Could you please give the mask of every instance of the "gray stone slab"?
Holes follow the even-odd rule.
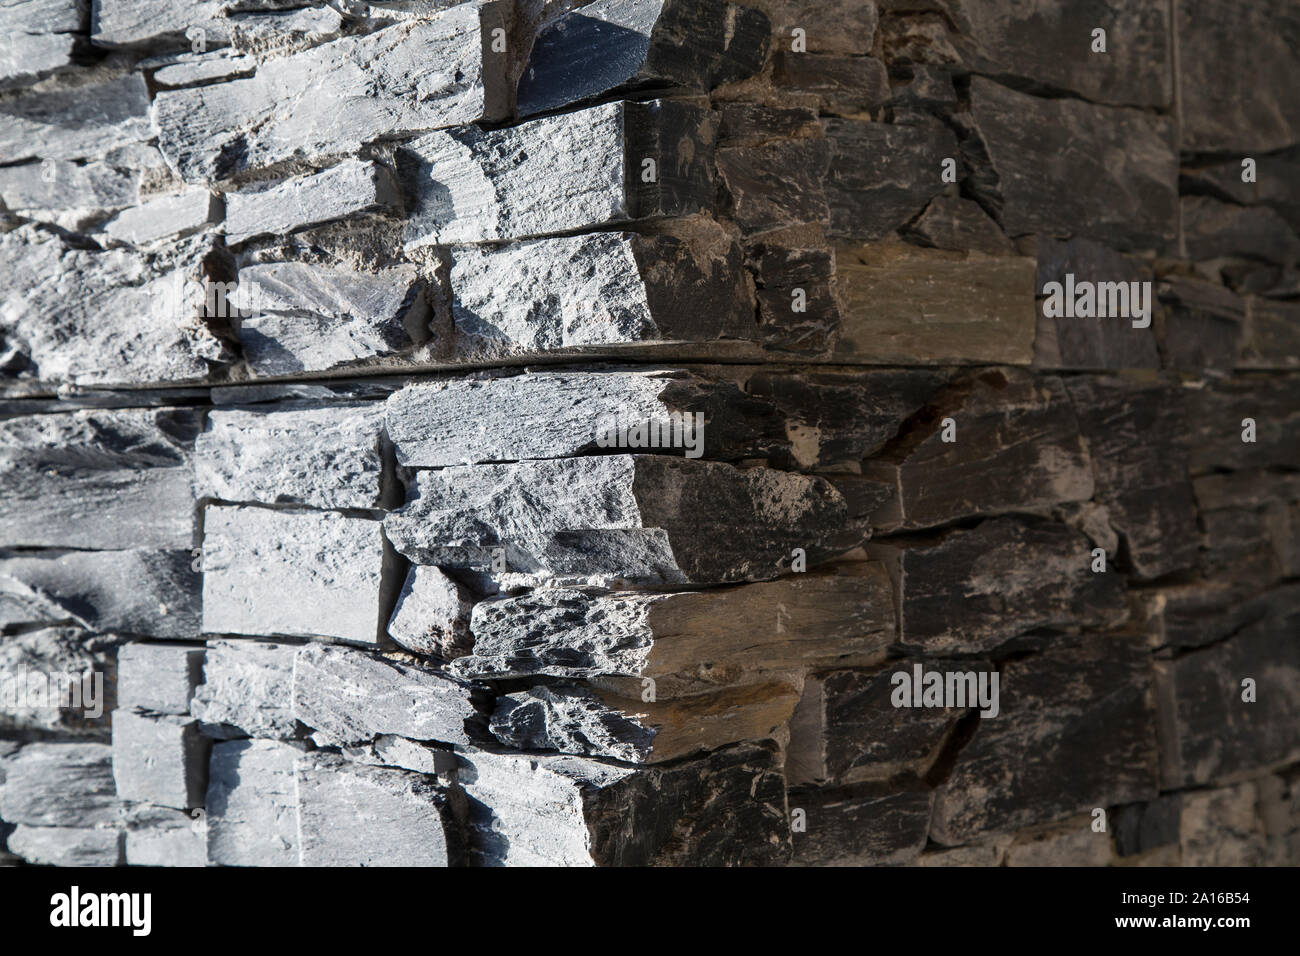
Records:
[[[173,715],[154,715],[119,708],[113,715],[113,774],[119,799],[187,810],[202,805],[207,787],[208,760],[213,741],[200,735],[198,722],[190,718]]]
[[[292,712],[292,684],[293,660],[298,647],[255,641],[210,641],[207,647],[203,683],[196,688],[190,711],[204,725],[204,732],[215,737],[248,736],[277,739],[291,739],[297,734]]]

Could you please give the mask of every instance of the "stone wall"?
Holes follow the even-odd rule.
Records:
[[[388,0],[17,0],[0,7],[0,453],[0,830],[10,862],[113,865],[1290,864],[1300,862],[1300,284],[1300,6],[1293,2],[1037,0],[597,0]]]

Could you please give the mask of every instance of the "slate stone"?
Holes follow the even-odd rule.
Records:
[[[619,102],[531,121],[512,128],[487,131],[471,126],[431,133],[404,146],[397,154],[398,169],[412,197],[406,246],[408,251],[428,246],[528,238],[655,217],[688,214],[711,205],[713,121],[701,108],[684,101],[657,100],[646,103]],[[654,160],[654,181],[646,182],[644,160]]]
[[[1252,780],[1228,787],[1187,793],[1183,798],[1178,837],[1180,863],[1187,866],[1226,867],[1260,866],[1269,864],[1266,836],[1261,825],[1257,809],[1260,802],[1260,787]]]
[[[802,138],[747,146],[728,147],[717,150],[716,159],[719,178],[728,195],[727,214],[738,224],[744,234],[753,235],[809,223],[828,223],[831,215],[823,185],[830,154],[828,144],[820,138]]]
[[[646,455],[609,455],[597,457],[449,468],[419,472],[409,489],[407,505],[385,519],[385,531],[396,549],[415,562],[450,567],[489,567],[496,548],[504,549],[507,569],[537,578],[595,582],[619,579],[641,584],[724,583],[777,577],[796,546],[805,548],[809,564],[857,544],[866,534],[846,525],[845,500],[824,480],[759,468],[742,471],[721,463]]]
[[[100,159],[115,148],[148,141],[151,137],[149,119],[150,98],[144,79],[136,73],[104,74],[96,72],[79,76],[76,81],[47,90],[29,91],[0,99],[0,154],[9,163],[38,158],[44,160]]]
[[[165,195],[150,199],[120,213],[105,225],[105,231],[110,238],[134,246],[143,246],[200,231],[221,219],[218,203],[214,195],[203,189],[194,189],[171,195]]]
[[[171,715],[153,715],[120,708],[113,713],[113,771],[118,799],[125,801],[135,801],[179,809],[202,806],[207,786],[208,760],[213,741],[200,735],[198,722],[187,717]]]
[[[870,113],[890,101],[891,93],[888,74],[884,63],[872,56],[821,54],[802,52],[781,52],[775,58],[774,81],[779,86],[814,96],[821,112],[838,115],[853,115]]]
[[[292,711],[293,660],[298,647],[255,641],[211,641],[207,644],[203,683],[196,688],[189,712],[203,724],[204,734],[215,737],[247,736],[276,739],[290,739],[296,736],[296,725]]]
[[[489,90],[497,81],[485,75],[495,67],[480,39],[479,6],[462,4],[426,19],[398,23],[366,35],[345,37],[293,55],[264,60],[253,77],[188,89],[159,91],[153,105],[153,121],[159,132],[159,145],[170,166],[187,182],[218,182],[263,167],[294,161],[312,161],[352,153],[366,143],[484,119],[502,119],[501,107]],[[482,17],[494,24],[497,8],[490,4],[484,7]],[[313,103],[314,90],[330,90],[327,102]]]
[[[8,837],[9,851],[31,864],[61,867],[108,867],[121,865],[123,858],[123,833],[118,828],[48,827],[19,824]]]
[[[1183,194],[1204,195],[1231,201],[1243,206],[1265,206],[1279,213],[1293,229],[1300,229],[1300,196],[1296,195],[1294,184],[1300,168],[1300,147],[1292,146],[1266,155],[1252,154],[1219,160],[1209,157],[1192,160],[1184,159],[1180,175],[1180,186]],[[1253,160],[1254,182],[1243,182],[1245,158]]]
[[[1225,256],[1237,256],[1285,265],[1294,264],[1300,257],[1300,237],[1288,222],[1275,210],[1262,206],[1242,206],[1205,196],[1184,196],[1180,199],[1183,239],[1186,255],[1194,259],[1210,259]]]
[[[1180,370],[1215,369],[1230,371],[1236,363],[1245,315],[1245,303],[1231,292],[1216,284],[1175,277],[1160,282],[1157,292],[1165,311],[1161,342],[1165,367]]]
[[[748,7],[712,0],[602,0],[575,8],[549,22],[537,35],[518,84],[518,115],[528,116],[624,90],[658,86],[711,87],[741,80],[759,71],[766,58],[770,25],[765,15]]]
[[[1238,779],[1251,771],[1292,762],[1300,748],[1294,731],[1300,700],[1296,693],[1296,677],[1300,669],[1300,645],[1296,639],[1297,612],[1293,604],[1253,622],[1220,643],[1189,652],[1170,661],[1156,661],[1157,691],[1161,721],[1161,786],[1166,789],[1198,786]],[[1243,679],[1255,681],[1255,701],[1243,701]]]
[[[1150,699],[1150,664],[1143,646],[1132,638],[1089,635],[1081,645],[1044,650],[1041,654],[1000,664],[1000,716],[980,721],[970,742],[959,753],[948,780],[938,789],[930,834],[932,840],[947,846],[964,843],[988,833],[1009,831],[1104,806],[1154,798],[1158,790],[1155,718]]]
[[[338,165],[310,175],[276,184],[264,189],[226,193],[225,233],[229,244],[236,245],[260,235],[280,235],[309,226],[372,212],[401,212],[401,200],[390,170],[375,163],[348,159]]]
[[[556,751],[639,764],[659,763],[738,742],[773,737],[790,718],[798,699],[797,686],[789,681],[777,680],[667,700],[643,701],[574,684],[539,685],[498,697],[491,719],[490,731],[503,745],[520,750]]]
[[[840,329],[834,355],[837,360],[865,364],[1029,364],[1033,355],[1034,327],[1034,261],[1024,257],[991,257],[976,253],[958,253],[888,242],[856,247],[842,246],[836,249],[836,286],[842,306]]]
[[[1035,367],[1077,369],[1117,369],[1156,368],[1160,366],[1155,327],[1135,328],[1131,320],[1114,317],[1048,317],[1044,310],[1045,297],[1039,300],[1038,334],[1035,343]],[[1064,286],[1072,274],[1076,283],[1154,282],[1150,268],[1099,243],[1081,238],[1059,241],[1039,235],[1036,290],[1041,297],[1047,283],[1056,282]],[[1156,304],[1153,290],[1151,304],[1154,312]]]
[[[720,338],[753,337],[753,305],[741,267],[741,250],[726,236],[709,237],[716,241],[693,241],[670,236],[640,236],[624,233],[599,233],[485,247],[460,247],[452,250],[450,276],[456,355],[467,359],[532,353],[550,349],[679,340],[705,343]]]
[[[920,217],[911,223],[905,230],[909,237],[917,237],[926,245],[941,249],[955,251],[973,250],[990,255],[1009,255],[1014,253],[1014,247],[991,217],[975,201],[958,197],[939,195],[932,200]]]
[[[256,73],[257,59],[252,56],[240,55],[227,48],[197,54],[190,52],[169,55],[140,62],[138,66],[142,69],[153,68],[152,81],[158,89],[175,89],[201,85],[210,81],[251,77]]]
[[[1093,832],[1091,816],[1080,816],[1047,831],[1032,831],[1017,836],[1008,848],[1004,865],[1008,867],[1097,867],[1111,865],[1113,854],[1109,834]]]
[[[868,548],[874,556],[891,563],[891,576],[895,583],[900,624],[899,641],[903,646],[920,648],[929,653],[980,653],[997,647],[1018,634],[1041,628],[1114,626],[1127,618],[1123,580],[1114,571],[1091,572],[1091,543],[1084,536],[1061,524],[995,517],[969,530],[953,530],[936,539],[896,539]]]
[[[207,864],[206,843],[206,824],[203,811],[193,811],[193,817],[181,811],[145,806],[141,806],[128,811],[125,839],[125,863],[130,866],[175,867],[202,867]]]
[[[111,759],[112,749],[108,743],[41,742],[28,744],[0,761],[0,820],[35,827],[75,828],[110,827],[120,823],[120,811],[114,788]]]
[[[408,650],[449,660],[469,652],[474,645],[470,631],[470,615],[474,600],[468,590],[436,567],[416,566],[411,568],[398,599],[388,626],[388,634],[397,643]]]
[[[753,272],[759,315],[759,331],[762,343],[767,349],[821,356],[830,351],[837,335],[840,321],[839,304],[835,295],[835,256],[829,248],[793,248],[777,242],[760,241],[749,249],[749,265]]]
[[[1185,438],[1177,443],[1186,449],[1188,465],[1193,474],[1222,469],[1253,469],[1273,467],[1300,471],[1300,445],[1294,441],[1300,410],[1297,394],[1298,383],[1289,376],[1256,375],[1228,381],[1212,382],[1186,396],[1186,425],[1181,433]],[[1243,420],[1248,417],[1256,420],[1255,442],[1242,442]]]
[[[790,808],[804,810],[806,831],[792,833],[794,866],[827,866],[904,865],[916,862],[927,840],[933,793],[914,791],[883,795],[858,795],[836,791],[809,790],[789,794]]]
[[[383,733],[413,739],[463,745],[485,737],[486,713],[491,698],[475,685],[415,663],[380,657],[345,647],[311,644],[300,648],[295,658],[293,681],[293,714],[297,720],[343,745],[362,745]]]
[[[1083,437],[1089,444],[1098,500],[1107,507],[1110,523],[1123,539],[1125,559],[1139,579],[1153,579],[1192,565],[1196,551],[1195,508],[1185,470],[1186,459],[1174,442],[1184,430],[1185,400],[1166,385],[1117,378],[1075,377],[1067,381]]]
[[[935,526],[966,516],[1029,511],[1044,506],[1089,500],[1093,494],[1093,477],[1087,448],[1079,437],[1077,420],[1067,391],[1060,379],[1008,369],[993,370],[955,382],[933,399],[924,416],[875,457],[863,464],[863,475],[886,483],[895,491],[890,501],[873,515],[873,526],[886,530]],[[956,423],[956,441],[944,441],[943,420],[950,418]]]
[[[301,749],[284,743],[261,740],[217,742],[212,749],[206,798],[207,860],[210,865],[239,866],[295,866],[299,865],[297,800],[294,771],[295,761],[303,754]]]
[[[814,53],[862,54],[871,50],[879,21],[878,5],[870,0],[753,0],[752,5],[767,14],[772,24],[773,49],[790,50],[796,28],[804,30],[803,40],[808,51]]]
[[[998,179],[996,194],[976,196],[996,211],[1004,232],[1013,237],[1032,232],[1059,237],[1078,235],[1102,241],[1121,249],[1164,249],[1174,237],[1176,217],[1177,158],[1173,144],[1173,125],[1169,119],[1137,110],[1099,106],[1068,98],[1048,99],[1024,95],[979,76],[971,80],[971,112],[974,128],[987,151]]]
[[[85,0],[16,0],[0,8],[0,31],[11,40],[0,57],[0,88],[25,84],[74,66],[84,51],[84,39],[89,23],[89,3]]]
[[[891,702],[896,686],[893,675],[904,672],[910,680],[918,663],[927,671],[978,675],[996,670],[989,662],[977,660],[926,660],[898,659],[879,671],[840,670],[807,675],[801,700],[790,723],[790,737],[786,758],[787,784],[844,785],[911,775],[915,780],[924,778],[953,734],[959,720],[981,708],[978,699],[969,699],[966,707],[898,709]]]
[[[1181,805],[1182,796],[1178,794],[1168,794],[1146,802],[1130,804],[1118,808],[1111,816],[1117,854],[1122,857],[1130,857],[1178,842]]]
[[[1221,0],[1190,0],[1177,6],[1174,22],[1179,44],[1178,77],[1182,108],[1182,149],[1191,152],[1266,152],[1300,142],[1300,104],[1285,92],[1300,31],[1300,14],[1290,7],[1266,8],[1239,5]]]
[[[221,0],[199,0],[195,2],[180,2],[176,0],[92,0],[92,41],[98,46],[113,48],[162,45],[167,46],[186,45],[185,33],[192,28],[204,29],[206,40],[215,44],[224,41],[223,26],[214,22],[221,7]]]
[[[463,796],[409,772],[356,765],[333,755],[313,753],[300,757],[294,766],[298,805],[300,862],[304,866],[462,866],[465,837],[458,815],[464,816]]]
[[[790,846],[783,785],[773,746],[747,744],[729,748],[703,758],[670,766],[638,769],[569,756],[534,756],[474,750],[463,754],[459,779],[469,799],[471,865],[496,866],[545,865],[595,866],[682,865],[781,865],[788,860]]]
[[[578,678],[611,675],[657,679],[659,697],[670,695],[674,676],[682,683],[698,682],[704,689],[735,682],[754,672],[830,662],[869,663],[882,657],[894,636],[894,618],[889,584],[882,566],[868,563],[840,566],[837,574],[808,573],[727,590],[660,594],[596,594],[573,590],[548,590],[476,604],[472,616],[473,654],[454,660],[450,669],[463,677],[491,679],[536,675]]]
[[[755,146],[775,140],[802,138],[822,138],[819,116],[815,110],[802,107],[778,107],[746,102],[723,102],[718,104],[719,120],[717,143],[718,147]]]
[[[195,449],[195,484],[197,496],[236,502],[300,504],[323,508],[377,508],[384,501],[383,468],[380,447],[384,406],[379,403],[338,403],[329,405],[289,407],[283,404],[267,409],[215,409],[208,414],[207,429],[197,437]]]
[[[238,336],[246,362],[258,376],[283,376],[334,369],[341,366],[388,358],[429,339],[429,310],[422,281],[412,266],[398,266],[372,274],[295,262],[273,262],[242,267],[239,273],[239,286],[232,300],[244,315],[238,321]]]
[[[959,44],[965,65],[978,74],[1020,79],[1047,90],[1069,91],[1097,103],[1163,108],[1173,106],[1169,11],[1157,5],[1108,4],[1102,0],[1035,0],[1010,7],[995,0],[959,0],[950,6],[962,38]],[[1106,53],[1092,52],[1094,29],[1106,30]],[[1205,30],[1204,20],[1196,30]]]
[[[136,634],[164,638],[195,637],[200,621],[199,580],[192,568],[191,552],[142,550],[124,551],[82,551],[0,552],[0,625],[72,623],[94,633]]]
[[[957,142],[952,132],[937,123],[916,126],[873,123],[859,119],[824,119],[823,128],[832,149],[825,189],[831,212],[830,236],[873,241],[886,237],[921,213],[933,198],[945,190],[941,169],[944,158],[958,158]]]
[[[163,714],[188,715],[196,687],[204,681],[203,670],[206,649],[195,646],[133,642],[122,646],[117,655],[117,704],[125,710],[137,709]]]
[[[10,211],[25,218],[51,223],[78,231],[108,217],[118,210],[134,205],[138,196],[140,173],[97,161],[83,164],[60,160],[48,160],[44,162],[0,167],[0,199]]]
[[[53,733],[106,740],[110,713],[116,703],[114,654],[120,639],[114,636],[91,636],[76,628],[61,627],[25,630],[0,637],[0,732],[24,737]],[[0,757],[6,755],[0,745]]]
[[[1242,369],[1300,369],[1300,307],[1293,303],[1250,298],[1247,303],[1236,367]]]
[[[367,765],[392,767],[413,771],[419,774],[438,777],[443,781],[452,781],[458,766],[458,761],[454,753],[437,745],[388,734],[380,734],[373,740],[357,746],[343,746],[339,749],[349,761]]]
[[[380,523],[333,513],[282,512],[261,508],[209,506],[205,509],[203,555],[203,629],[205,633],[277,636],[323,636],[375,646],[387,617],[383,590],[384,543]],[[284,595],[294,595],[292,603]]]
[[[227,290],[222,253],[201,236],[192,237],[147,260],[123,248],[100,252],[85,248],[29,223],[0,236],[0,269],[15,278],[0,295],[0,338],[4,339],[5,380],[27,382],[39,379],[47,389],[66,384],[95,386],[169,384],[201,380],[230,362],[233,357],[221,333],[219,296]],[[210,300],[217,308],[206,310]]]

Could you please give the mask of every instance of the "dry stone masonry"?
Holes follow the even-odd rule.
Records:
[[[1059,0],[3,0],[0,10],[0,700],[0,863],[113,866],[1114,865],[1300,864],[1300,17],[1297,2]]]

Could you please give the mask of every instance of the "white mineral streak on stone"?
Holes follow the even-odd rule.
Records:
[[[293,714],[299,721],[343,745],[362,745],[384,733],[421,741],[466,744],[482,734],[484,696],[476,688],[459,679],[419,666],[383,658],[351,648],[313,644],[302,647],[295,657],[293,685]]]
[[[264,740],[241,740],[215,744],[212,751],[206,800],[207,856],[209,864],[236,866],[295,866],[299,863],[297,843],[297,803],[293,762],[304,753],[302,748],[279,742]]]
[[[105,225],[104,230],[111,239],[136,246],[147,246],[162,240],[192,234],[219,220],[216,198],[205,189],[192,189],[181,193],[153,198],[137,207],[124,210]]]
[[[298,838],[301,866],[459,866],[463,851],[463,832],[454,816],[450,792],[417,774],[399,770],[355,765],[334,755],[313,752],[298,759],[295,769],[299,827]]]
[[[246,267],[240,271],[240,284],[233,299],[239,309],[254,314],[239,321],[239,335],[245,358],[256,374],[269,376],[326,370],[350,363],[387,356],[429,339],[428,308],[421,281],[413,266],[389,268],[373,275],[298,263],[271,263]]]
[[[468,652],[472,645],[469,625],[473,599],[469,592],[437,567],[413,566],[408,575],[388,626],[388,633],[398,644],[414,652],[451,659]]]
[[[391,174],[386,168],[371,162],[349,160],[321,172],[261,189],[233,192],[226,195],[225,233],[229,244],[236,245],[258,235],[282,235],[304,227],[373,211],[400,211],[400,198]]]
[[[198,426],[196,416],[188,410],[97,410],[16,418],[0,423],[0,546],[110,548],[190,548],[193,534],[192,441]]]
[[[190,708],[192,715],[205,724],[204,733],[219,737],[246,735],[262,738],[288,739],[295,735],[296,725],[291,711],[293,660],[298,647],[253,641],[213,641],[208,644],[204,672],[204,683],[197,687]]]
[[[149,140],[149,95],[144,79],[139,74],[129,73],[107,78],[95,74],[77,84],[46,88],[48,84],[0,100],[0,155],[7,163],[36,158],[44,160],[66,160],[102,157],[116,148]]]
[[[416,198],[407,233],[407,248],[530,237],[623,221],[631,217],[625,190],[625,104],[613,103],[573,113],[539,119],[516,127],[486,132],[473,127],[434,132],[405,146],[401,155],[413,164]]]
[[[380,522],[330,513],[288,513],[261,508],[207,507],[205,514],[203,553],[204,582],[203,629],[206,633],[332,637],[367,645],[376,644],[380,630],[383,542]]]
[[[379,449],[384,410],[380,403],[326,405],[318,407],[235,410],[215,409],[208,414],[208,428],[197,437],[195,451],[196,495],[234,502],[293,503],[322,508],[376,508],[382,504],[382,463]]]
[[[190,718],[174,715],[148,715],[141,712],[119,709],[114,712],[112,729],[113,771],[118,799],[125,801],[143,802],[178,809],[187,809],[203,805],[207,779],[208,756],[213,742],[199,734],[198,722]]]
[[[427,20],[399,23],[369,35],[342,38],[294,55],[263,61],[254,77],[197,88],[159,92],[152,112],[162,152],[179,175],[188,182],[220,181],[240,172],[291,160],[312,161],[353,153],[364,143],[483,119],[485,99],[478,5],[465,3]],[[321,90],[328,91],[328,102],[321,102]]]
[[[135,708],[159,713],[183,715],[189,714],[196,687],[203,681],[204,647],[136,642],[122,646],[117,656],[117,704],[122,709]]]

